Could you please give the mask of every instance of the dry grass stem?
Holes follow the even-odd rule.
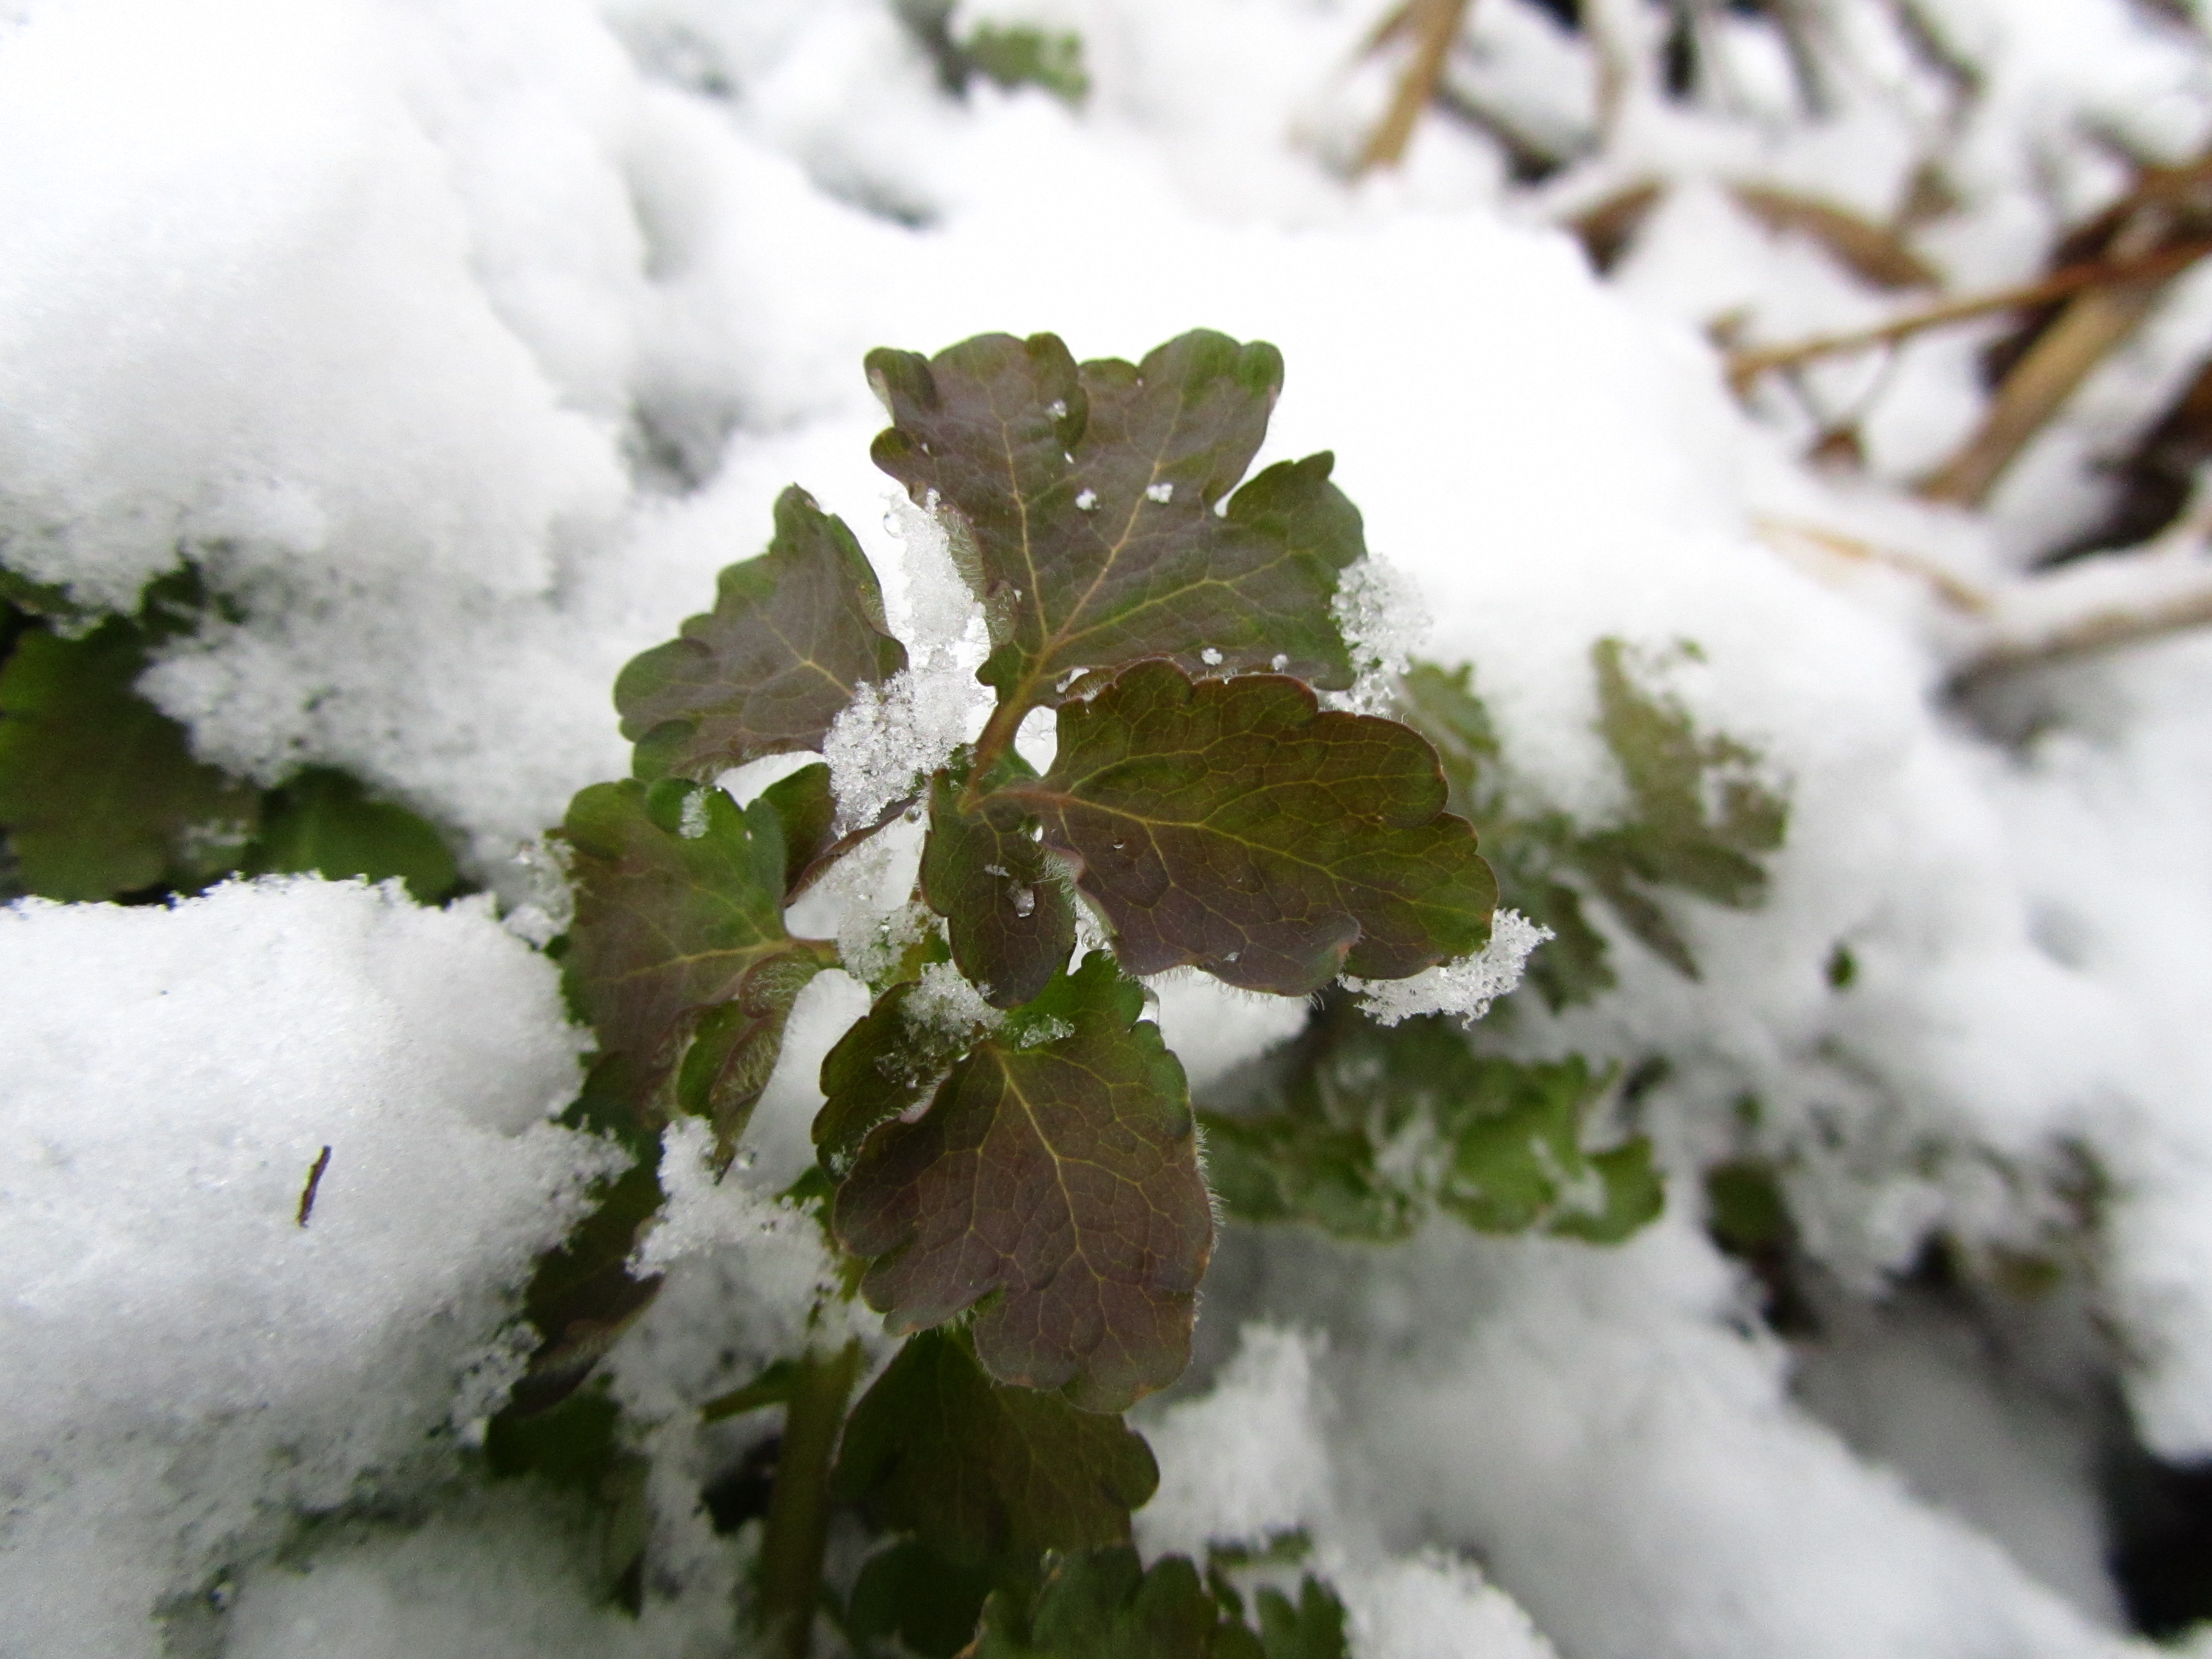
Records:
[[[1789,191],[1751,183],[1732,186],[1733,198],[1772,234],[1793,232],[1813,239],[1840,263],[1872,286],[1891,290],[1940,285],[1940,274],[1905,243],[1899,234],[1837,204]]]
[[[1436,95],[1451,45],[1463,21],[1471,0],[1410,0],[1380,25],[1368,44],[1370,52],[1403,32],[1414,34],[1413,52],[1387,111],[1363,148],[1355,172],[1362,175],[1379,167],[1397,167],[1402,161],[1421,115]]]
[[[1923,581],[1949,608],[1977,617],[1990,614],[1993,607],[1990,597],[1918,556],[1816,525],[1762,516],[1754,520],[1755,530],[1771,545],[1786,554],[1794,547],[1808,547],[1856,564],[1873,564],[1895,569]]]
[[[2212,251],[2212,240],[2193,240],[2132,259],[2094,262],[2070,267],[2032,283],[1943,302],[1867,329],[1816,337],[1782,345],[1745,349],[1730,354],[1726,372],[1731,386],[1741,395],[1762,374],[1832,356],[1897,343],[1928,330],[2063,300],[2101,285],[2160,283]]]

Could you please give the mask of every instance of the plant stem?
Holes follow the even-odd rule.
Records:
[[[861,1351],[856,1340],[830,1357],[811,1351],[799,1361],[786,1412],[781,1448],[759,1559],[759,1623],[781,1659],[809,1659],[820,1587],[830,1508],[829,1475],[847,1404],[860,1369]]]
[[[980,782],[1013,741],[1030,705],[1026,696],[1011,696],[1000,702],[994,709],[975,744],[968,781],[960,804],[963,811],[972,809],[977,798]]]

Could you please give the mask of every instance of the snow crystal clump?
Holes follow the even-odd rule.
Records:
[[[1406,979],[1372,981],[1346,975],[1341,983],[1361,996],[1360,1009],[1381,1024],[1391,1027],[1411,1017],[1448,1013],[1470,1024],[1482,1018],[1494,1000],[1511,991],[1519,983],[1528,957],[1539,945],[1556,935],[1513,910],[1499,909],[1493,914],[1491,940],[1482,951],[1436,966]]]
[[[714,1131],[704,1119],[685,1117],[671,1125],[663,1133],[659,1180],[667,1199],[659,1219],[632,1255],[631,1271],[640,1276],[664,1272],[676,1261],[726,1247],[764,1246],[780,1256],[788,1256],[802,1280],[809,1275],[827,1291],[836,1277],[817,1225],[802,1212],[716,1170]]]
[[[0,1255],[9,1263],[10,1295],[0,1306],[0,1488],[9,1494],[0,1588],[24,1652],[156,1656],[161,1646],[150,1613],[167,1595],[191,1591],[287,1508],[331,1508],[371,1469],[394,1492],[410,1465],[434,1466],[458,1445],[453,1419],[487,1411],[515,1369],[514,1303],[537,1254],[562,1239],[580,1213],[588,1183],[624,1161],[608,1144],[547,1121],[576,1091],[578,1048],[551,964],[501,928],[485,898],[423,910],[391,885],[272,878],[161,908],[23,902],[0,912],[0,1043],[10,1073],[0,1109]],[[303,1225],[302,1188],[325,1147],[330,1154]]]
[[[1331,706],[1360,714],[1382,714],[1391,707],[1391,682],[1406,670],[1412,654],[1429,633],[1430,623],[1419,588],[1407,575],[1370,556],[1341,572],[1331,612],[1346,642],[1356,677],[1352,689],[1330,696]]]
[[[904,669],[880,687],[863,683],[834,725],[823,745],[842,829],[848,830],[872,823],[894,801],[914,792],[919,779],[938,769],[971,733],[972,714],[982,696],[970,672],[949,664]]]
[[[939,963],[924,967],[914,990],[908,995],[903,1012],[907,1024],[920,1030],[957,1037],[977,1030],[995,1030],[1004,1024],[1004,1014],[986,1002],[981,992],[951,963]]]

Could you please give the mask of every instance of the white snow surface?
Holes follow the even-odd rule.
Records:
[[[1704,331],[1726,319],[1759,341],[1862,325],[1896,308],[1802,237],[1769,235],[1726,191],[1751,170],[1886,217],[1935,150],[1960,203],[1919,245],[1962,288],[2016,281],[2125,182],[2114,145],[2178,161],[2212,133],[2206,50],[2128,0],[1920,0],[1928,26],[1984,76],[1964,117],[1871,0],[1822,6],[1854,71],[1826,119],[1778,125],[1771,40],[1732,24],[1744,118],[1716,120],[1632,86],[1619,145],[1679,180],[1609,282],[1547,219],[1633,181],[1600,161],[1514,196],[1498,147],[1455,122],[1425,120],[1402,173],[1350,185],[1340,173],[1388,84],[1351,62],[1381,0],[991,0],[958,11],[1079,29],[1096,89],[1085,109],[981,83],[956,100],[881,0],[22,0],[0,9],[0,563],[98,611],[189,557],[227,603],[143,682],[209,758],[270,781],[305,761],[342,765],[453,828],[509,904],[539,904],[543,871],[516,860],[581,786],[628,769],[608,693],[620,665],[706,605],[718,568],[760,550],[776,492],[797,481],[854,529],[917,661],[850,730],[839,799],[864,818],[973,725],[976,632],[921,511],[885,511],[863,353],[1052,329],[1080,356],[1129,356],[1197,324],[1278,343],[1289,373],[1261,463],[1329,447],[1375,550],[1419,599],[1373,605],[1366,654],[1475,663],[1522,802],[1605,823],[1625,792],[1595,729],[1590,644],[1698,645],[1665,672],[1701,727],[1753,744],[1790,800],[1789,837],[1757,911],[1668,902],[1704,971],[1692,982],[1612,929],[1619,992],[1558,1017],[1522,992],[1504,1037],[1517,1053],[1671,1061],[1637,1109],[1670,1176],[1667,1218],[1619,1249],[1436,1230],[1392,1252],[1231,1233],[1209,1283],[1192,1380],[1141,1415],[1164,1468],[1141,1541],[1184,1550],[1302,1526],[1351,1609],[1360,1658],[2095,1656],[2120,1650],[2081,1374],[2124,1394],[2130,1433],[2167,1458],[2212,1457],[2212,649],[2189,635],[2034,678],[1969,720],[1940,695],[1969,632],[1905,568],[1842,564],[1788,526],[1825,525],[1972,587],[2002,583],[2094,518],[2123,409],[2186,377],[2211,303],[2200,277],[2097,373],[1977,516],[1899,495],[1979,417],[1976,329],[1923,336],[1884,369],[1840,360],[1734,406]],[[654,1574],[635,1624],[574,1589],[574,1528],[461,1475],[464,1442],[514,1375],[520,1287],[616,1153],[544,1120],[574,1093],[577,1047],[541,943],[559,924],[347,884],[264,880],[160,909],[23,903],[0,914],[0,1255],[13,1269],[0,1313],[0,1566],[12,1653],[151,1656],[186,1626],[236,1656],[725,1652],[748,1538],[712,1533],[697,1494],[768,1429],[757,1418],[701,1429],[693,1408],[805,1340],[881,1332],[823,1292],[820,1254],[775,1196],[805,1165],[819,1057],[866,999],[842,973],[810,985],[738,1166],[717,1180],[696,1136],[671,1139],[672,1211],[640,1248],[668,1282],[607,1368],[652,1465]],[[1698,1170],[1745,1154],[1771,1160],[1838,1316],[1802,1360],[1759,1327],[1749,1282],[1704,1239]],[[1940,1237],[1961,1260],[2058,1259],[2074,1299],[2002,1376],[1875,1308]],[[1480,0],[1478,76],[1531,93],[1522,118],[1570,136],[1594,122],[1594,59],[1528,0]],[[1304,1007],[1182,976],[1157,986],[1160,1020],[1201,1089],[1295,1034]],[[902,944],[919,831],[901,824],[806,901],[858,969]],[[1798,465],[1818,418],[1867,401],[1863,479]],[[332,1152],[304,1228],[300,1191],[321,1147]],[[1632,35],[1656,12],[1589,0]],[[359,1505],[301,1546],[301,1519]]]
[[[19,1652],[157,1656],[156,1609],[207,1589],[235,1557],[282,1540],[289,1516],[339,1505],[364,1481],[384,1483],[394,1497],[501,1400],[517,1370],[514,1297],[532,1259],[578,1217],[586,1182],[625,1161],[601,1143],[544,1121],[574,1093],[577,1047],[548,963],[500,928],[483,900],[424,911],[390,887],[274,878],[225,886],[170,909],[22,903],[0,914],[0,1047],[9,1055],[1,1131],[0,1247],[11,1272],[0,1313],[0,1369],[10,1404],[0,1430],[0,1580]],[[329,1151],[305,1225],[298,1218],[311,1168]]]

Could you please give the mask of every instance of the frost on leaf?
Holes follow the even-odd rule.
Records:
[[[686,620],[678,638],[634,658],[617,678],[615,693],[623,734],[636,743],[633,771],[642,780],[678,775],[708,782],[722,771],[771,754],[819,749],[832,724],[862,684],[884,683],[906,665],[905,648],[886,631],[881,593],[873,571],[847,526],[794,485],[775,505],[775,536],[765,554],[722,570],[714,611]]]
[[[957,514],[972,544],[993,651],[981,676],[1007,705],[1057,702],[1079,670],[1110,670],[1146,657],[1168,656],[1195,672],[1210,647],[1231,672],[1279,665],[1321,687],[1350,686],[1353,670],[1331,610],[1339,572],[1364,553],[1359,514],[1328,479],[1333,458],[1325,453],[1269,467],[1230,496],[1225,514],[1214,511],[1256,453],[1282,380],[1282,359],[1274,348],[1197,330],[1154,349],[1139,366],[1113,359],[1077,364],[1057,337],[979,336],[931,357],[882,349],[868,356],[867,372],[895,422],[875,441],[874,460],[913,496]]]
[[[826,946],[787,937],[781,921],[785,854],[776,810],[765,800],[740,811],[722,791],[667,779],[651,787],[631,781],[589,787],[572,802],[562,834],[571,847],[577,910],[563,966],[572,999],[597,1031],[611,1092],[622,1096],[641,1127],[654,1133],[678,1111],[709,1118],[726,1156],[773,1069],[791,1006],[800,988],[830,960]],[[702,833],[684,834],[687,813]]]
[[[1494,1000],[1516,988],[1530,955],[1553,935],[1511,909],[1495,911],[1490,940],[1480,952],[1431,968],[1407,979],[1373,981],[1348,977],[1343,981],[1347,989],[1360,994],[1360,1010],[1384,1026],[1395,1025],[1407,1018],[1427,1014],[1447,1014],[1469,1024],[1482,1018]]]
[[[1487,940],[1496,887],[1468,823],[1443,811],[1447,794],[1433,750],[1415,732],[1389,720],[1318,709],[1313,692],[1295,679],[1264,674],[1194,682],[1165,661],[1130,668],[1090,701],[1061,707],[1056,759],[1044,778],[1003,785],[984,805],[990,813],[1030,813],[1113,926],[1124,965],[1139,975],[1194,963],[1236,987],[1283,994],[1306,994],[1346,970],[1373,980],[1401,978],[1481,949]]]
[[[1344,1237],[1383,1242],[1407,1237],[1431,1211],[1440,1210],[1482,1231],[1516,1232],[1536,1229],[1600,1243],[1622,1239],[1658,1214],[1663,1199],[1647,1142],[1638,1136],[1601,1151],[1584,1150],[1589,1117],[1610,1081],[1577,1055],[1555,1063],[1527,1063],[1474,1053],[1455,1026],[1431,1016],[1382,1030],[1340,1005],[1308,1031],[1291,1065],[1256,1098],[1205,1116],[1209,1173],[1231,1215],[1249,1221],[1304,1221]]]
[[[1066,963],[1075,943],[1074,900],[1035,831],[1035,820],[1011,809],[984,813],[963,810],[960,801],[965,773],[939,772],[931,791],[931,826],[920,870],[924,893],[933,910],[945,918],[953,960],[994,1006],[1008,1009],[1031,1000]]]
[[[259,793],[192,757],[185,730],[132,690],[147,663],[137,629],[118,619],[77,641],[33,630],[23,635],[0,673],[0,820],[29,891],[59,901],[100,900],[161,885],[193,888],[235,866],[259,818]]]
[[[979,1365],[965,1331],[922,1332],[910,1340],[855,1407],[846,1428],[834,1481],[839,1498],[861,1504],[878,1528],[913,1534],[935,1557],[957,1568],[1024,1568],[1044,1550],[1079,1550],[1127,1541],[1131,1512],[1150,1498],[1158,1484],[1158,1469],[1146,1443],[1115,1416],[1080,1411],[1059,1395],[995,1384]]]
[[[833,1231],[847,1250],[872,1261],[860,1288],[895,1334],[939,1325],[973,1306],[977,1357],[996,1379],[1042,1389],[1060,1389],[1085,1411],[1115,1411],[1176,1378],[1188,1359],[1195,1291],[1213,1245],[1210,1205],[1199,1169],[1184,1073],[1142,1012],[1142,992],[1103,953],[1093,955],[956,1060],[920,1118],[882,1122],[869,1133],[835,1201]],[[1067,1027],[1064,1036],[1044,1036],[1053,1021]]]

